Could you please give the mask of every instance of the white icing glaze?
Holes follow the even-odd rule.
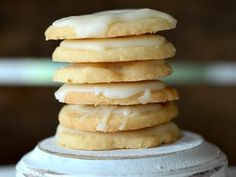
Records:
[[[95,50],[100,50],[116,48],[136,47],[158,47],[165,42],[165,38],[155,35],[142,35],[140,36],[125,37],[117,38],[97,39],[91,39],[71,40],[65,40],[60,43],[60,46],[64,48],[73,49]]]
[[[103,118],[102,118],[101,122],[97,125],[96,130],[99,131],[106,131],[107,129],[107,124],[109,120],[112,116],[117,115],[123,116],[123,119],[118,129],[120,130],[124,130],[126,126],[126,123],[130,115],[131,116],[138,116],[143,113],[155,111],[161,109],[162,105],[160,104],[146,104],[148,105],[144,105],[124,106],[99,106],[81,105],[71,105],[69,106],[72,111],[78,115],[81,119],[85,119],[89,117],[93,117],[98,115],[102,115]]]
[[[108,127],[107,124],[109,120],[110,116],[111,118],[111,113],[114,108],[115,107],[106,107],[106,109],[103,113],[103,118],[101,122],[97,125],[96,130],[99,131],[106,131]]]
[[[81,118],[81,116],[84,118],[91,117],[91,116],[100,114],[103,115],[104,113],[105,112],[112,116],[113,115],[130,116],[130,115],[135,116],[137,116],[143,113],[160,110],[162,108],[162,104],[145,104],[147,105],[142,105],[124,106],[117,106],[111,105],[107,106],[103,105],[98,106],[84,105],[68,105],[73,112],[76,112],[77,115],[78,113]]]
[[[166,86],[163,82],[159,81],[145,81],[147,82],[142,82],[122,83],[102,84],[83,84],[75,85],[65,84],[58,89],[55,93],[55,98],[61,102],[64,102],[65,100],[66,95],[70,92],[75,92],[82,93],[86,92],[89,93],[93,93],[94,95],[98,95],[102,94],[105,97],[113,99],[119,99],[128,98],[135,95],[139,93],[145,92],[145,90],[150,90],[150,91],[154,90],[158,90],[162,89]]]
[[[110,118],[111,117],[117,115],[123,116],[123,119],[120,125],[119,130],[124,130],[125,126],[126,128],[126,123],[130,115],[131,116],[138,116],[143,113],[155,111],[160,110],[162,106],[161,104],[145,104],[147,105],[143,105],[125,106],[115,106],[111,105],[109,106],[100,106],[80,105],[69,105],[70,109],[76,114],[79,115],[80,119],[85,119],[89,117],[93,117],[98,115],[102,115],[103,118],[101,122],[97,125],[96,130],[99,131],[106,131],[107,129],[107,124]]]
[[[75,31],[77,36],[80,37],[90,37],[100,35],[104,35],[107,31],[110,25],[114,23],[121,22],[127,22],[134,21],[139,19],[152,18],[157,18],[161,20],[166,20],[173,24],[173,27],[175,27],[176,21],[174,18],[167,14],[156,10],[148,9],[127,9],[125,10],[117,10],[105,11],[92,14],[88,15],[74,16],[63,18],[56,21],[52,24],[52,26],[59,27],[64,27],[68,26],[73,28]]]
[[[146,89],[144,92],[143,97],[142,95],[139,99],[140,103],[145,104],[147,103],[150,98],[151,91],[149,90],[151,89]]]
[[[128,117],[124,117],[124,118],[120,125],[118,129],[122,131],[123,130],[125,129],[127,120],[130,118]]]
[[[132,111],[128,109],[124,109],[123,111],[122,109],[123,116],[126,116],[124,117],[131,115],[129,114],[134,114],[134,112],[132,112]],[[140,108],[139,110],[141,110]]]

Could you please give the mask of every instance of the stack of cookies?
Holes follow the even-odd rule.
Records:
[[[56,21],[45,31],[46,39],[63,40],[53,53],[53,60],[59,62],[67,62],[71,64],[56,71],[54,77],[54,81],[65,83],[55,93],[56,99],[67,104],[61,110],[59,114],[59,124],[56,135],[56,142],[61,146],[74,149],[99,150],[154,147],[159,145],[173,142],[181,136],[178,128],[171,120],[177,116],[178,112],[176,105],[173,101],[178,99],[178,94],[176,90],[159,80],[162,77],[170,75],[172,71],[171,67],[166,63],[164,59],[174,56],[175,52],[174,46],[163,37],[153,33],[164,30],[175,28],[176,24],[176,20],[168,14],[158,11],[150,9],[131,9],[127,10],[117,10],[100,12],[89,15],[67,17]]]

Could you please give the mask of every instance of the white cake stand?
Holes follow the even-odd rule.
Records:
[[[227,170],[227,158],[217,147],[207,142],[200,136],[196,134],[184,131],[181,139],[175,143],[154,148],[131,150],[90,151],[74,150],[63,148],[56,145],[53,137],[46,139],[39,143],[35,149],[24,156],[18,163],[16,167],[16,177],[54,177],[58,176],[69,177],[75,176],[84,177],[164,177],[186,177],[184,176],[198,177],[202,176],[207,177],[225,177]]]

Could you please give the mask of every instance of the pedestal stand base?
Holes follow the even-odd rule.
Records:
[[[184,131],[183,132],[183,137],[175,143],[154,148],[143,149],[98,151],[73,150],[60,147],[56,145],[54,137],[46,139],[39,143],[34,150],[24,156],[17,165],[17,177],[54,177],[58,176],[69,177],[73,177],[77,176],[82,177],[154,177],[186,177],[184,176],[198,177],[202,176],[209,177],[225,177],[227,169],[227,158],[217,147],[207,142],[200,136],[196,134]]]

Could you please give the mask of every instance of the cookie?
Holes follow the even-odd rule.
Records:
[[[59,114],[59,121],[62,126],[72,129],[83,131],[88,131],[93,132],[97,131],[106,132],[114,132],[128,130],[133,130],[140,129],[157,125],[168,122],[178,115],[178,110],[175,104],[171,102],[161,104],[148,104],[144,105],[124,106],[98,106],[72,105],[67,105],[62,108]]]
[[[165,144],[173,142],[180,138],[181,134],[177,126],[174,123],[170,122],[169,123],[163,124],[156,126],[139,130],[127,131],[109,133],[95,132],[85,132],[72,129],[66,128],[59,124],[56,135],[56,141],[58,145],[68,148],[76,149],[91,150],[98,150],[121,149],[130,149],[145,148],[158,146],[162,144]]]
[[[169,75],[173,72],[170,66],[162,60],[148,60],[146,61],[127,62],[105,63],[79,63],[70,65],[59,69],[55,71],[53,79],[54,81],[59,82],[71,84],[96,83],[100,83],[121,82],[140,81],[145,80],[153,80],[165,76]]]
[[[131,105],[138,104],[155,103],[171,101],[178,99],[178,94],[176,89],[166,86],[163,82],[159,81],[144,81],[142,82],[131,82],[127,83],[125,82],[121,83],[99,84],[79,84],[75,85],[69,84],[65,84],[58,89],[55,93],[56,99],[62,102],[69,104],[81,104],[104,105]]]
[[[159,59],[163,59],[171,57],[175,55],[175,50],[174,46],[163,37],[158,35],[143,35],[139,36],[133,36],[117,38],[99,39],[92,39],[70,40],[65,40],[61,42],[59,47],[56,48],[52,55],[53,61],[66,62],[80,63],[87,62],[109,62],[132,61],[140,60]]]
[[[133,35],[137,35],[149,33],[154,33],[158,31],[167,30],[175,28],[177,21],[173,17],[168,14],[156,10],[150,9],[125,9],[123,10],[115,10],[99,12],[87,15],[75,16],[67,17],[57,20],[46,30],[45,35],[47,40],[54,39],[52,40],[63,39],[68,39],[91,38],[108,38],[113,37]]]

